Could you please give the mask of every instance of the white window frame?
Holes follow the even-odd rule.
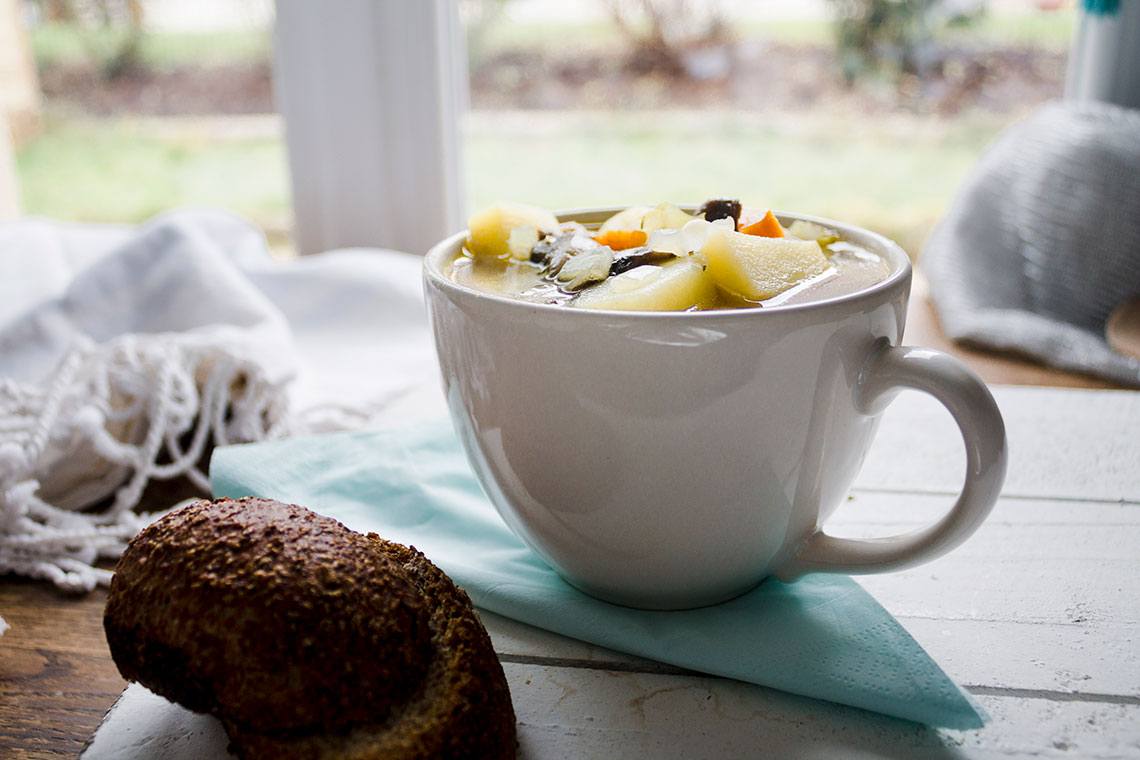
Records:
[[[1121,0],[1113,12],[1091,13],[1081,10],[1077,19],[1070,51],[1065,90],[1066,99],[1081,101],[1103,101],[1131,108],[1140,108],[1140,0]]]
[[[421,253],[450,232],[463,228],[463,191],[460,154],[459,119],[467,90],[465,55],[456,2],[452,0],[276,0],[275,77],[277,106],[284,120],[293,196],[296,245],[301,254],[341,247],[376,246]]]

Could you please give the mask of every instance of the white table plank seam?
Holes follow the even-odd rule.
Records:
[[[1052,496],[1029,493],[1003,493],[999,496],[1003,500],[1038,501],[1045,502],[1140,507],[1140,501],[1124,498],[1083,497],[1067,496]],[[918,489],[910,487],[891,488],[886,486],[860,487],[856,486],[850,489],[852,494],[874,494],[909,495],[926,497],[933,496],[954,498],[958,496],[960,492],[946,489]]]
[[[1004,687],[999,687],[971,684],[962,684],[962,688],[975,695],[1027,699],[1040,699],[1061,702],[1081,702],[1126,705],[1140,705],[1140,696],[1119,695],[1090,692],[1068,692],[1039,689],[1027,689]]]
[[[504,663],[539,666],[548,668],[603,671],[655,675],[681,676],[706,679],[731,680],[662,663],[647,662],[627,662],[611,660],[594,660],[560,657],[547,657],[539,655],[518,655],[499,652],[497,657]],[[991,686],[980,684],[962,684],[962,688],[975,695],[1027,699],[1040,699],[1052,701],[1140,705],[1140,695],[1113,694],[1090,692]]]
[[[1067,627],[1076,628],[1088,628],[1087,623],[1052,620],[1041,618],[1024,618],[1014,621],[1002,618],[938,615],[924,615],[913,613],[891,613],[896,620],[917,620],[947,622],[960,622],[1006,624]],[[1124,620],[1113,622],[1117,625],[1136,625],[1138,621]]]
[[[552,669],[589,670],[610,673],[622,673],[677,676],[705,680],[732,682],[732,680],[709,674],[663,665],[658,667],[651,663],[646,666],[631,663],[578,660],[567,658],[546,658],[539,656],[517,656],[500,654],[499,659],[504,663],[529,665]],[[1035,699],[1059,702],[1077,702],[1140,706],[1140,696],[1106,694],[1093,692],[1070,692],[1040,689],[997,687],[975,684],[961,684],[962,688],[977,696],[1019,699]],[[758,684],[755,688],[782,693],[778,690]]]
[[[661,675],[692,676],[706,678],[715,678],[715,676],[667,664],[650,661],[634,662],[607,660],[592,660],[562,657],[547,657],[539,655],[522,655],[497,652],[500,662],[527,665],[536,665],[546,667],[595,670]]]

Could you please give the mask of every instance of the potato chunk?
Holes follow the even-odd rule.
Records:
[[[752,301],[761,301],[774,296],[790,288],[802,280],[822,273],[830,266],[818,243],[787,238],[771,238],[718,230],[710,235],[701,251],[708,265],[708,273],[716,283],[727,291]]]
[[[559,225],[555,216],[547,210],[529,205],[510,203],[499,203],[473,214],[469,220],[466,247],[474,257],[489,259],[509,257],[522,260],[529,256],[529,249],[524,251],[524,241],[537,240],[544,234],[557,231]]]
[[[689,222],[696,218],[688,214],[678,207],[668,203],[662,203],[646,213],[641,222],[641,229],[648,233],[661,229],[673,229],[678,230],[682,228]]]
[[[639,206],[629,207],[608,218],[599,228],[598,233],[622,230],[641,230],[648,233],[661,229],[680,229],[687,223],[699,217],[692,216],[673,204],[662,203],[655,207]]]
[[[603,222],[598,231],[603,233],[615,230],[639,230],[644,216],[652,209],[647,206],[632,206],[613,215]]]
[[[662,266],[643,265],[609,278],[605,281],[582,292],[573,304],[579,308],[618,310],[677,311],[695,307],[708,307],[714,303],[716,296],[715,285],[699,263],[689,260],[679,260]]]

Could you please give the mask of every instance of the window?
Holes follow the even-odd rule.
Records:
[[[1071,4],[1038,2],[876,2],[869,0],[814,2],[684,3],[664,0],[563,3],[534,0],[465,3],[472,101],[464,130],[468,199],[474,207],[507,197],[554,207],[703,199],[724,194],[754,204],[841,218],[884,232],[914,253],[987,143],[1007,125],[1047,99],[1061,97],[1075,12]]]
[[[186,204],[222,206],[262,225],[276,247],[307,252],[340,245],[377,244],[416,250],[461,224],[464,210],[505,198],[558,207],[734,196],[755,204],[838,217],[883,231],[914,253],[987,143],[1008,124],[1064,90],[1067,53],[1078,13],[1072,0],[756,0],[747,3],[671,0],[431,0],[420,3],[346,0],[330,5],[284,0],[215,0],[187,5],[169,0],[0,0],[0,6],[24,19],[38,77],[37,127],[17,131],[15,159],[23,212],[73,220],[137,222],[167,208]],[[10,121],[15,78],[0,81]],[[272,78],[276,13],[276,92]],[[279,105],[289,126],[287,147]]]
[[[15,139],[14,151],[21,213],[82,222],[140,222],[164,210],[186,205],[222,207],[259,224],[277,249],[289,248],[292,219],[285,154],[272,91],[272,26],[275,9],[271,0],[203,0],[190,4],[166,0],[0,0],[0,55],[15,63],[0,63],[0,92],[6,96]],[[20,45],[5,46],[4,33],[15,36],[22,25]],[[14,103],[14,93],[31,90],[39,95]]]

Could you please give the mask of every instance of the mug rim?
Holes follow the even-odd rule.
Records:
[[[812,301],[763,307],[741,307],[692,311],[619,310],[609,309],[573,309],[561,304],[537,303],[488,292],[456,282],[447,276],[442,269],[442,259],[451,260],[468,236],[467,229],[449,236],[433,246],[424,257],[423,276],[441,289],[454,291],[467,296],[512,307],[566,315],[574,319],[621,318],[646,319],[703,319],[747,316],[753,319],[805,311],[857,304],[892,290],[910,279],[913,268],[909,257],[899,244],[881,234],[865,228],[820,216],[789,212],[773,209],[772,213],[782,222],[799,220],[816,223],[839,231],[844,239],[871,250],[887,259],[893,270],[886,278],[870,286],[853,292]],[[562,222],[600,217],[599,221],[629,206],[601,206],[557,210],[553,213]],[[697,206],[686,204],[679,207],[688,212],[696,211]]]

